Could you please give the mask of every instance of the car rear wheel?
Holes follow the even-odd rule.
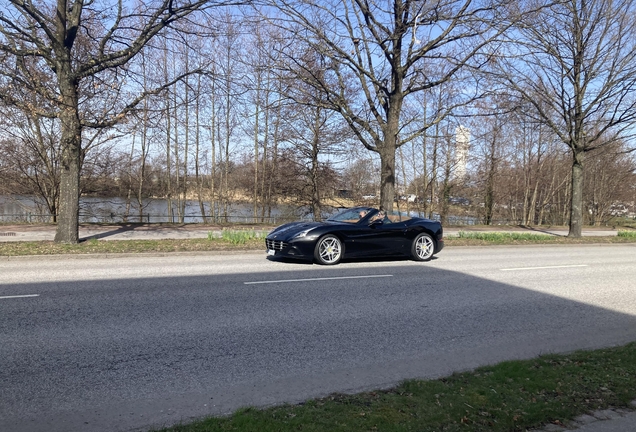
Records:
[[[319,263],[325,265],[333,265],[339,263],[341,259],[343,251],[342,244],[339,238],[333,235],[326,235],[318,240],[314,253],[315,260]]]
[[[435,244],[433,239],[430,235],[425,233],[422,233],[417,236],[413,242],[412,249],[412,255],[415,260],[420,261],[427,261],[431,259],[434,253],[435,248]]]

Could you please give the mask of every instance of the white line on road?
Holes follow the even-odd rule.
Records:
[[[527,270],[533,270],[550,269],[571,268],[586,267],[589,265],[565,265],[561,266],[553,266],[535,267],[513,268],[509,268],[499,269],[502,271],[506,271]]]
[[[39,297],[39,294],[31,294],[29,295],[22,295],[4,296],[0,296],[0,299],[9,299],[20,298]]]
[[[277,280],[267,281],[263,281],[243,282],[247,285],[254,284],[267,284],[276,283],[299,282],[315,281],[336,280],[352,279],[375,278],[380,278],[391,277],[394,275],[365,275],[361,276],[351,276],[335,277],[315,278],[299,279]]]

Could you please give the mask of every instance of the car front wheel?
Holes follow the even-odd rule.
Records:
[[[427,261],[431,259],[434,253],[435,245],[433,238],[429,234],[423,233],[417,236],[413,242],[412,249],[412,255],[415,260],[420,261]]]
[[[340,262],[343,252],[342,244],[339,238],[333,235],[326,235],[318,240],[315,248],[314,255],[317,262],[324,265],[333,265]]]

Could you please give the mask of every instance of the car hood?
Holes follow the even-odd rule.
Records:
[[[289,239],[298,233],[309,229],[332,224],[328,222],[294,222],[279,226],[270,232],[267,237],[270,238],[275,238],[278,240],[287,240]]]

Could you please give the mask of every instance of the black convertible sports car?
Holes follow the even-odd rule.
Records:
[[[419,261],[428,261],[444,247],[443,228],[439,222],[421,218],[411,217],[399,212],[388,212],[368,207],[357,207],[340,212],[323,222],[297,222],[281,225],[269,233],[265,241],[268,255],[281,256],[306,260],[314,260],[320,264],[331,265],[339,263],[342,258],[396,256],[405,255]]]

